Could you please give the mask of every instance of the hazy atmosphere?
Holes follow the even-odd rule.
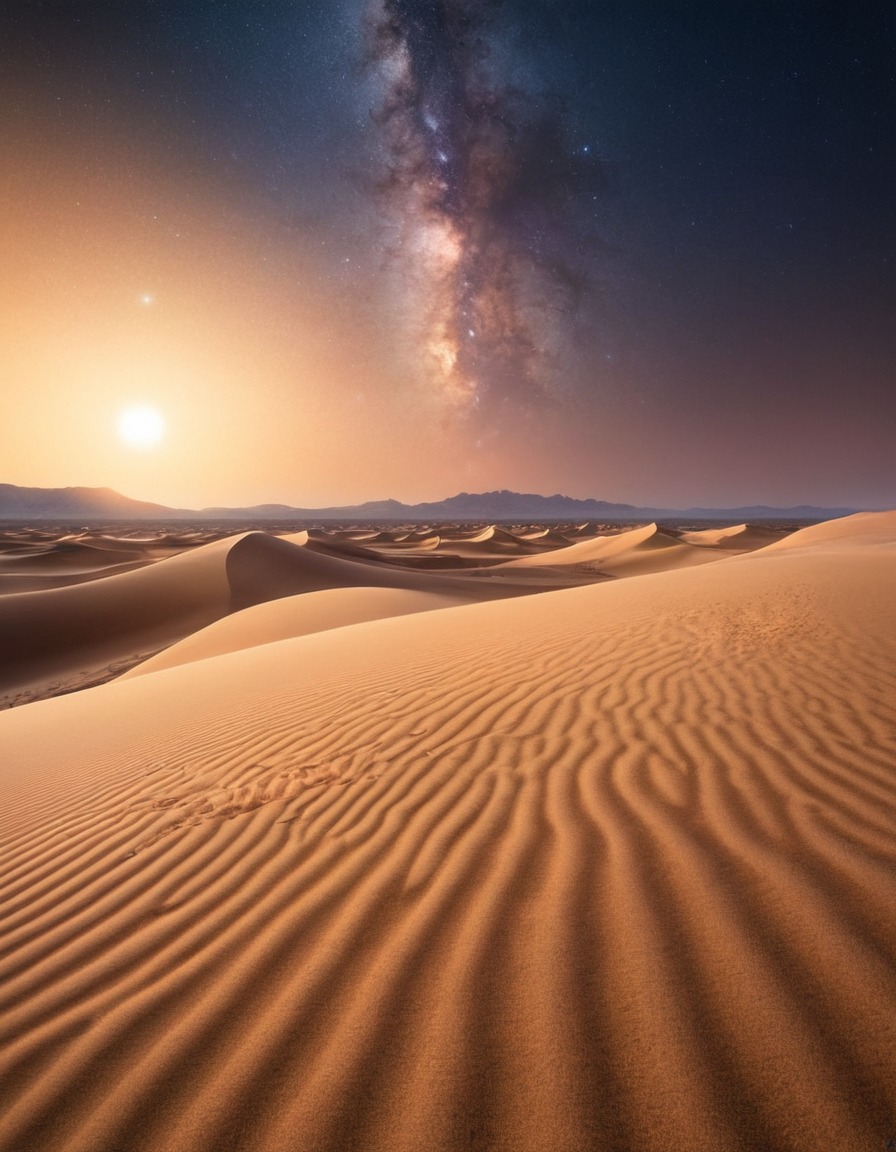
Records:
[[[12,3],[0,14],[0,264],[0,354],[4,394],[0,481],[31,486],[109,485],[134,497],[182,506],[280,501],[308,506],[391,497],[410,502],[496,487],[670,506],[815,503],[880,508],[896,504],[893,315],[892,18],[887,5],[632,3],[345,0],[323,3]]]

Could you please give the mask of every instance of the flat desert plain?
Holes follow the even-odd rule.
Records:
[[[607,531],[601,525],[355,528],[289,532],[8,529],[0,537],[0,1145],[4,1152],[512,1152],[828,1150],[870,1152],[896,1147],[896,513],[867,513],[790,532],[748,525]]]

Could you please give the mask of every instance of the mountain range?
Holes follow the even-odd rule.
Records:
[[[0,484],[0,520],[148,520],[157,522],[214,519],[248,521],[317,521],[328,520],[421,522],[426,521],[557,521],[586,520],[637,521],[646,519],[747,520],[824,520],[848,515],[858,510],[850,508],[833,508],[804,505],[782,508],[760,505],[726,508],[694,507],[683,509],[648,507],[590,499],[578,499],[559,494],[549,496],[519,493],[505,490],[482,493],[462,493],[441,501],[407,504],[391,499],[353,505],[318,508],[294,507],[282,504],[265,504],[248,507],[213,507],[196,510],[178,508],[132,499],[108,488],[75,487],[59,488],[39,488]]]

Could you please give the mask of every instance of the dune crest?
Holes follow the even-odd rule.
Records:
[[[233,544],[225,539],[149,566],[73,586],[0,596],[0,648],[4,657],[0,672],[0,688],[7,689],[122,659],[142,650],[148,653],[166,645],[229,612],[231,593],[225,570],[226,557]]]
[[[767,546],[764,551],[789,551],[808,546],[817,548],[825,546],[844,547],[850,548],[860,544],[875,546],[892,547],[896,533],[896,511],[860,513],[802,528]]]
[[[645,526],[621,531],[617,533],[581,540],[542,554],[521,557],[508,561],[502,568],[569,568],[598,572],[610,576],[650,574],[715,561],[720,557],[709,550],[683,541],[659,529],[655,522]]]
[[[72,584],[70,574],[65,586],[0,595],[0,690],[9,702],[78,687],[120,672],[230,613],[274,599],[338,588],[388,588],[445,595],[471,600],[531,593],[533,587],[473,582],[462,572],[452,576],[438,572],[418,571],[382,562],[376,553],[351,542],[327,541],[303,532],[282,538],[255,531],[196,545],[182,554],[136,563],[136,570],[100,569],[97,577]]]
[[[464,598],[443,593],[389,588],[363,588],[335,588],[285,597],[247,608],[225,617],[189,636],[123,675],[122,680],[235,651],[369,621],[456,606],[469,602]]]

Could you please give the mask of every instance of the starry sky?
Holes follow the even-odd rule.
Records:
[[[894,287],[894,12],[883,0],[832,6],[809,0],[733,4],[700,0],[255,0],[98,2],[7,0],[0,13],[0,325],[0,481],[37,486],[108,485],[133,496],[186,507],[277,501],[308,506],[393,497],[411,502],[500,487],[667,506],[807,503],[875,508],[896,506],[896,291]],[[150,403],[164,415],[168,434],[153,450],[135,451],[114,433],[121,408]]]

